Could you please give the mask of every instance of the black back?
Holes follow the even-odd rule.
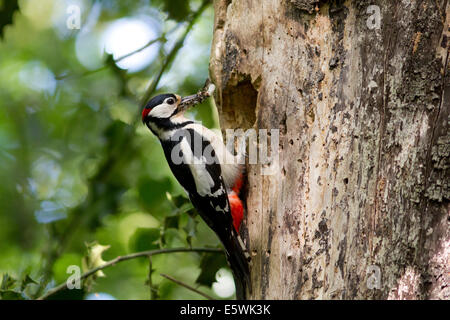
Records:
[[[247,286],[251,292],[251,284],[249,274],[249,268],[247,259],[244,254],[239,240],[239,235],[235,230],[232,223],[231,209],[229,204],[227,190],[221,174],[221,167],[214,152],[210,155],[216,159],[210,163],[205,163],[205,168],[215,183],[211,189],[211,193],[217,193],[217,196],[202,196],[197,192],[194,178],[190,170],[189,165],[184,163],[176,164],[172,161],[172,151],[183,139],[187,139],[192,152],[198,159],[202,157],[196,154],[199,150],[194,146],[194,142],[202,141],[201,151],[203,155],[204,150],[211,147],[210,141],[199,140],[198,133],[194,130],[190,128],[185,129],[179,128],[183,130],[183,134],[179,136],[179,140],[160,140],[163,146],[164,153],[170,167],[175,177],[189,194],[189,198],[196,209],[206,223],[218,236],[225,248],[227,260],[233,272],[236,286],[236,295],[239,300],[245,298],[246,290]],[[179,148],[179,156],[182,157],[182,152]]]

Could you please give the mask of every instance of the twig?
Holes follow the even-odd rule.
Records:
[[[159,41],[165,42],[165,36],[164,36],[157,38],[148,42],[147,44],[140,48],[134,51],[124,55],[113,61],[116,63],[133,55],[142,51],[153,44]]]
[[[143,107],[149,99],[156,89],[163,74],[167,67],[171,64],[178,52],[182,47],[185,40],[188,34],[189,34],[196,22],[196,21],[210,3],[210,0],[204,0],[201,5],[199,9],[193,14],[192,18],[189,23],[184,32],[180,37],[173,47],[169,54],[167,55],[165,60],[159,72],[148,87],[141,101],[141,107]]]
[[[188,108],[188,107],[202,103],[205,99],[209,98],[213,93],[215,89],[215,85],[211,82],[209,78],[208,78],[205,83],[202,89],[199,90],[196,94],[186,97],[184,97],[180,105],[183,108]]]
[[[161,273],[160,275],[165,278],[173,282],[190,290],[210,300],[217,300],[212,297],[198,290],[187,284],[183,283],[183,282],[165,274],[163,274]]]
[[[35,297],[39,297],[41,292],[46,285],[54,263],[68,245],[72,236],[76,231],[76,230],[82,223],[80,215],[86,220],[88,218],[85,214],[81,215],[76,213],[86,210],[87,204],[83,203],[73,209],[71,216],[73,216],[73,222],[70,223],[63,233],[63,235],[58,244],[59,248],[51,255],[50,260],[46,265],[47,273],[44,277],[43,285],[41,285],[36,292]],[[210,0],[205,0],[197,11],[193,14],[192,18],[183,35],[168,55],[163,65],[162,65],[158,75],[152,83],[152,84],[146,92],[146,96],[150,97],[154,93],[162,75],[175,57],[182,45],[186,37],[193,27],[195,21],[210,3]],[[89,189],[96,189],[92,187],[96,181],[105,179],[104,175],[107,175],[120,157],[110,157],[104,163],[89,184]],[[123,133],[123,138],[119,143],[116,150],[123,150],[125,144],[129,144],[130,140],[134,134],[134,130],[130,129]],[[137,119],[134,125],[139,123]],[[181,42],[180,46],[176,46]],[[176,28],[181,24],[180,22]]]
[[[160,37],[152,40],[147,43],[143,46],[118,58],[114,60],[114,63],[118,63],[118,62],[142,51],[158,41],[165,41],[165,35]],[[87,71],[79,75],[77,77],[81,77],[93,74],[107,69],[108,67],[109,66],[105,65],[101,67],[96,69]],[[74,77],[78,75],[74,74],[67,74],[65,75],[61,75],[54,78],[57,80],[62,80]]]
[[[98,271],[112,266],[118,263],[129,260],[141,257],[150,257],[154,255],[171,253],[182,252],[201,252],[222,253],[223,251],[222,249],[214,248],[170,248],[166,249],[162,249],[145,251],[134,253],[127,255],[123,256],[119,256],[98,267],[92,269],[84,273],[80,277],[80,281],[94,274]],[[67,288],[67,282],[65,282],[50,290],[46,293],[36,299],[38,300],[43,300],[58,292]]]
[[[148,256],[149,262],[149,268],[148,279],[148,283],[150,290],[150,299],[152,300],[156,300],[158,295],[157,292],[157,288],[155,288],[153,284],[152,277],[153,269],[152,256]]]

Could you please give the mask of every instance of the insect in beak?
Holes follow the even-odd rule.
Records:
[[[186,110],[187,109],[191,106],[195,104],[197,104],[196,103],[198,99],[197,95],[191,95],[182,98],[180,103],[179,106],[179,110],[182,111]]]
[[[194,105],[201,104],[204,100],[212,95],[215,89],[215,85],[211,83],[209,79],[207,79],[203,88],[196,94],[188,96],[181,98],[181,100],[178,106],[178,110],[182,112],[183,111]]]

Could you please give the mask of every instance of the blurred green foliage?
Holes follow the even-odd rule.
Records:
[[[80,265],[87,252],[86,243],[96,242],[110,248],[102,253],[102,261],[134,252],[159,248],[220,246],[217,238],[198,217],[168,167],[158,141],[140,122],[141,99],[152,85],[155,89],[150,95],[171,91],[183,95],[191,94],[201,87],[207,77],[213,18],[212,5],[201,8],[202,0],[166,0],[98,0],[0,0],[0,84],[0,222],[0,297],[4,299],[33,299],[67,279],[67,266]],[[163,278],[158,274],[165,273],[194,286],[215,297],[211,287],[215,272],[226,264],[221,254],[202,254],[189,252],[152,256],[152,282],[161,299],[201,299],[198,295]],[[131,72],[118,66],[118,56],[104,52],[101,46],[102,36],[110,24],[124,18],[150,21],[159,41],[147,47],[155,52],[154,57],[140,70]],[[107,277],[99,277],[92,285],[92,292],[102,292],[118,299],[147,299],[151,296],[148,284],[149,259],[141,258],[124,262],[103,271]],[[194,109],[189,116],[202,121],[207,127],[217,127],[217,116],[214,105],[209,101]],[[50,298],[83,299],[89,293],[86,287],[79,290],[64,290]],[[80,9],[80,29],[69,29],[66,23],[73,11],[67,10],[72,4]],[[201,13],[185,39],[183,35],[199,7]],[[172,52],[175,44],[180,40],[185,40],[177,52]],[[171,53],[175,54],[173,61],[166,62]]]

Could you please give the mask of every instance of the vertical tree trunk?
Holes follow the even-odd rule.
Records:
[[[251,267],[253,290],[248,296],[253,299],[383,299],[450,298],[449,166],[450,146],[449,123],[450,85],[448,67],[448,50],[450,5],[447,0],[360,1],[278,0],[215,0],[215,22],[210,71],[217,88],[216,101],[220,113],[222,128],[280,129],[279,161],[271,166],[279,169],[272,175],[261,175],[261,165],[247,165],[248,182],[245,197],[247,211],[245,236],[252,258]]]

